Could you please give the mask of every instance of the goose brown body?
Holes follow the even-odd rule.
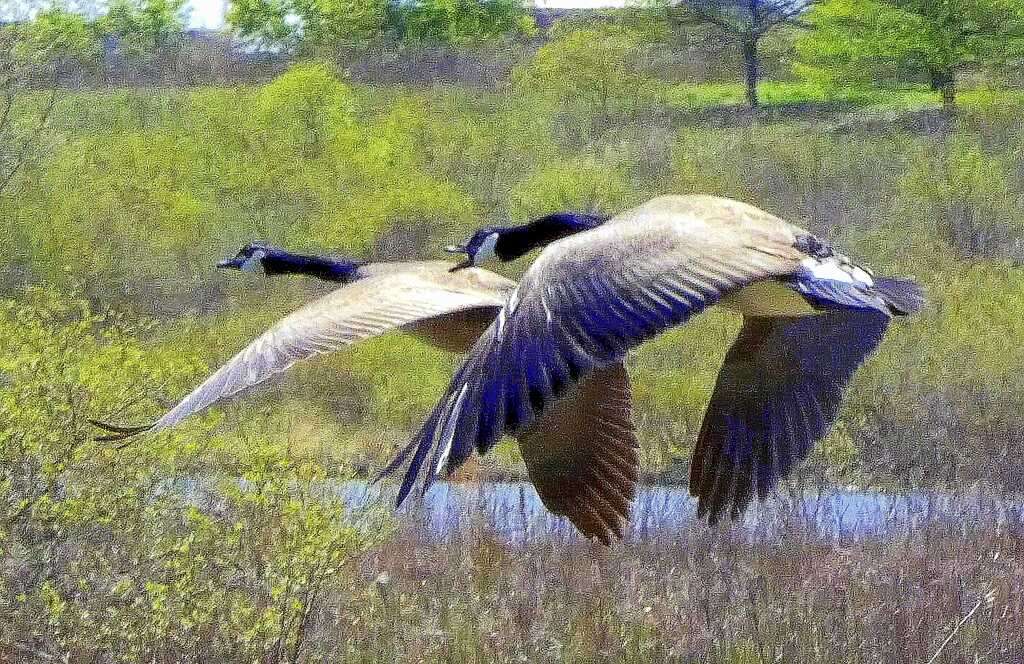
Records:
[[[489,259],[512,260],[544,246],[493,323],[470,350],[442,398],[397,461],[412,457],[399,493],[399,503],[422,476],[424,491],[438,475],[451,472],[474,453],[486,453],[504,433],[526,438],[551,412],[565,416],[563,394],[587,392],[589,381],[620,365],[628,351],[717,304],[743,314],[743,325],[719,373],[692,458],[690,490],[698,499],[698,515],[715,522],[723,513],[738,517],[754,497],[765,498],[836,421],[844,390],[856,369],[877,348],[892,318],[918,312],[925,302],[920,288],[911,280],[876,277],[807,231],[751,205],[715,196],[660,196],[598,224],[560,235],[547,229],[530,242],[531,223],[517,228],[484,227],[454,250],[468,255],[467,266]],[[552,450],[527,461],[542,466],[541,474],[558,467],[559,489],[541,497],[554,510],[572,502],[564,493],[599,467],[616,476],[613,454],[575,466]],[[600,522],[600,514],[584,511],[579,519]],[[598,501],[613,506],[615,496],[605,494]],[[627,452],[617,457],[634,464]]]

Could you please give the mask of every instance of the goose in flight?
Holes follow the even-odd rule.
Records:
[[[119,442],[141,433],[166,429],[211,405],[288,369],[295,362],[338,350],[362,340],[396,330],[406,331],[437,347],[464,354],[496,317],[516,282],[481,268],[458,269],[447,261],[360,263],[342,258],[301,255],[258,242],[243,246],[236,256],[220,262],[217,267],[262,272],[267,275],[302,274],[342,284],[336,290],[286,316],[233,357],[155,422],[139,426],[120,426],[90,419],[94,425],[110,433],[97,439]],[[590,374],[569,396],[516,435],[530,478],[546,507],[566,517],[585,535],[610,543],[612,536],[621,538],[635,494],[639,475],[638,445],[631,422],[629,377],[622,364],[612,362]],[[604,220],[573,214],[560,221],[558,214],[534,222],[564,229]]]
[[[413,487],[429,457],[421,485],[424,492],[439,475],[451,473],[475,451],[484,454],[504,435],[529,430],[539,418],[561,407],[559,397],[602,367],[621,364],[629,350],[716,304],[743,314],[743,325],[721,367],[691,459],[690,491],[698,499],[698,515],[715,524],[724,512],[737,518],[755,496],[763,500],[836,421],[844,389],[857,367],[879,344],[892,318],[918,312],[924,303],[921,289],[912,281],[876,277],[810,233],[751,205],[723,198],[691,195],[657,197],[590,229],[553,229],[550,224],[482,228],[465,243],[448,249],[468,256],[461,266],[476,266],[492,258],[508,262],[544,246],[494,321],[470,350],[433,412],[389,468],[394,470],[411,457],[398,497],[399,505]]]

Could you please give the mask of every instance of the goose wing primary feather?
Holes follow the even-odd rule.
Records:
[[[399,504],[406,498],[432,448],[433,456],[423,484],[424,491],[441,471],[451,472],[476,449],[482,454],[491,448],[503,433],[514,434],[528,427],[569,388],[597,369],[620,361],[630,349],[711,306],[724,295],[758,280],[792,274],[806,255],[794,247],[798,229],[751,206],[722,199],[661,198],[622,214],[602,226],[550,244],[526,273],[492,325],[476,343],[451,382],[447,392],[396,463],[415,451],[398,495]]]
[[[593,372],[580,385],[554,404],[530,426],[518,435],[519,446],[530,477],[543,503],[551,512],[565,516],[587,537],[595,537],[607,545],[615,538],[622,539],[639,479],[639,446],[632,424],[629,376],[623,364],[617,363]]]
[[[160,430],[171,426],[218,401],[264,381],[301,360],[338,350],[350,344],[434,317],[460,311],[484,308],[496,310],[504,303],[501,290],[466,287],[456,275],[451,275],[456,284],[447,285],[444,278],[431,278],[432,271],[410,268],[374,274],[334,291],[286,316],[232,358],[153,424],[140,427],[117,427],[99,422],[92,423],[115,433],[100,440],[119,440],[146,430]],[[450,264],[440,263],[439,274],[446,274]]]
[[[780,479],[788,476],[797,461],[806,458],[815,442],[827,433],[837,418],[844,389],[858,366],[879,344],[891,318],[878,310],[835,310],[815,316],[787,317],[745,317],[743,327],[724,360],[701,428],[691,462],[690,493],[698,498],[698,516],[705,516],[714,524],[727,509],[735,519],[756,495],[763,500]]]

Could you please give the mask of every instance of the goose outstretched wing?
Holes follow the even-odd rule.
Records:
[[[154,423],[135,427],[121,427],[93,420],[95,425],[114,433],[100,440],[119,440],[141,432],[165,429],[223,399],[262,382],[286,370],[298,361],[338,350],[353,343],[431,318],[459,311],[484,308],[497,311],[503,303],[503,292],[461,287],[447,283],[445,277],[432,278],[430,272],[419,269],[375,274],[334,291],[286,316],[244,348]],[[439,263],[438,275],[446,275],[448,264]]]
[[[836,420],[845,388],[858,366],[880,343],[891,318],[887,314],[871,309],[850,309],[798,317],[745,317],[743,327],[727,354],[716,382],[691,461],[690,493],[698,498],[698,516],[706,516],[714,524],[725,510],[737,517],[756,495],[763,500],[780,479],[788,476],[797,461],[805,459],[816,441],[824,436]]]
[[[594,371],[516,437],[530,477],[543,503],[551,512],[565,516],[587,537],[595,537],[607,545],[615,538],[622,539],[636,493],[639,476],[639,447],[631,417],[631,397],[629,377],[624,365],[617,363]]]

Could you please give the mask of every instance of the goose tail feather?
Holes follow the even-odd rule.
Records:
[[[895,315],[909,315],[917,313],[924,307],[925,299],[921,286],[912,280],[893,278],[879,277],[874,279],[874,289],[890,308]]]

